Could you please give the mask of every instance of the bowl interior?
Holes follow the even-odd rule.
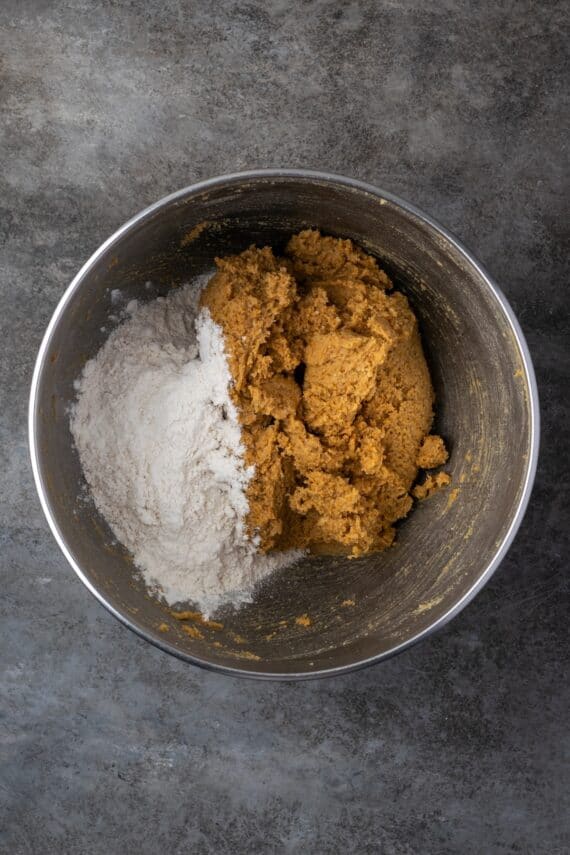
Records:
[[[53,524],[71,559],[100,598],[135,629],[167,649],[209,665],[255,674],[302,675],[346,667],[387,653],[415,638],[456,607],[484,580],[515,519],[531,466],[532,418],[528,377],[519,345],[506,312],[483,276],[455,244],[417,215],[393,201],[364,189],[314,176],[242,176],[179,194],[120,231],[85,268],[62,302],[40,358],[32,417],[38,475]],[[124,299],[150,299],[212,268],[215,256],[239,252],[252,243],[280,248],[291,234],[305,227],[317,227],[327,234],[352,238],[379,259],[411,301],[419,320],[437,397],[435,430],[443,435],[450,450],[451,487],[419,505],[399,527],[396,547],[355,561],[340,557],[311,557],[267,580],[251,605],[221,613],[222,630],[201,629],[203,638],[190,638],[165,607],[147,594],[127,553],[115,543],[106,524],[85,497],[84,484],[69,429],[68,408],[75,395],[73,384],[87,359],[95,355],[115,322],[117,307],[111,292],[119,288]],[[308,627],[296,622],[301,615],[309,615]]]

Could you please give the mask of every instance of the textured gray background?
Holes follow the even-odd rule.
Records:
[[[0,423],[1,708],[0,851],[14,853],[344,853],[567,853],[564,794],[565,692],[568,490],[563,478],[568,452],[568,370],[563,336],[568,332],[568,275],[562,250],[565,170],[561,112],[565,33],[562,3],[441,0],[216,3],[211,0],[82,0],[1,0],[0,353],[2,364]],[[342,678],[305,684],[258,684],[204,673],[159,653],[119,625],[89,595],[60,556],[40,511],[28,464],[25,412],[34,355],[54,306],[81,263],[124,219],[164,194],[199,179],[254,166],[320,167],[369,180],[418,204],[458,234],[495,275],[518,313],[536,363],[544,425],[540,471],[530,508],[513,549],[485,591],[446,630],[387,664]]]

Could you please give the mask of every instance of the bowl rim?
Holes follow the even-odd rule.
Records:
[[[327,171],[287,168],[266,168],[229,173],[192,184],[165,196],[136,214],[122,225],[98,247],[76,274],[58,302],[43,337],[35,363],[31,385],[28,414],[29,449],[34,480],[44,514],[55,540],[70,565],[86,587],[106,609],[124,625],[159,649],[184,661],[208,670],[232,676],[262,680],[286,681],[315,679],[349,673],[388,659],[405,650],[444,627],[466,607],[489,580],[503,560],[515,537],[527,509],[536,473],[539,448],[540,426],[538,389],[530,352],[520,325],[504,294],[483,266],[455,235],[430,216],[409,202],[370,183]],[[517,507],[510,525],[493,557],[467,592],[441,616],[415,635],[383,652],[348,664],[306,672],[290,672],[256,671],[214,663],[177,649],[164,640],[152,634],[147,628],[112,604],[87,576],[73,557],[57,524],[41,474],[39,449],[37,441],[38,391],[52,335],[71,298],[88,272],[109,248],[140,223],[165,207],[208,190],[249,180],[272,180],[289,178],[338,185],[366,193],[397,206],[422,221],[452,245],[474,269],[493,295],[505,315],[521,354],[530,414],[530,447],[523,486]]]

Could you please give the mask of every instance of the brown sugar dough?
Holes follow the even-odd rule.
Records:
[[[418,454],[417,463],[418,467],[426,469],[434,468],[443,464],[448,460],[448,453],[442,438],[434,435],[431,435],[426,437],[421,446]]]
[[[394,523],[408,513],[412,505],[411,493],[419,469],[439,466],[448,456],[442,439],[429,434],[433,418],[433,392],[415,317],[404,294],[393,292],[391,282],[372,257],[349,241],[324,236],[308,229],[291,238],[282,259],[275,256],[270,248],[250,248],[241,254],[216,260],[218,270],[202,294],[202,302],[223,330],[233,381],[232,395],[239,412],[247,464],[256,468],[248,489],[249,512],[247,522],[250,534],[258,537],[262,549],[308,548],[345,552],[354,556],[391,545],[395,535]]]
[[[448,473],[442,472],[434,474],[429,474],[422,484],[417,484],[413,489],[412,493],[415,498],[421,500],[428,498],[432,495],[451,483],[451,479]]]

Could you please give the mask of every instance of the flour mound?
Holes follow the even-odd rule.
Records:
[[[147,585],[172,605],[189,601],[197,603],[206,616],[224,603],[239,604],[251,600],[254,586],[272,571],[297,559],[299,552],[261,555],[247,536],[244,522],[248,509],[246,490],[255,468],[244,468],[240,424],[228,390],[232,379],[227,364],[222,331],[206,310],[198,311],[199,288],[193,283],[148,303],[131,302],[127,307],[123,323],[112,333],[96,357],[88,362],[76,384],[78,396],[70,415],[70,425],[85,477],[97,508],[105,518],[117,539],[130,551]]]

